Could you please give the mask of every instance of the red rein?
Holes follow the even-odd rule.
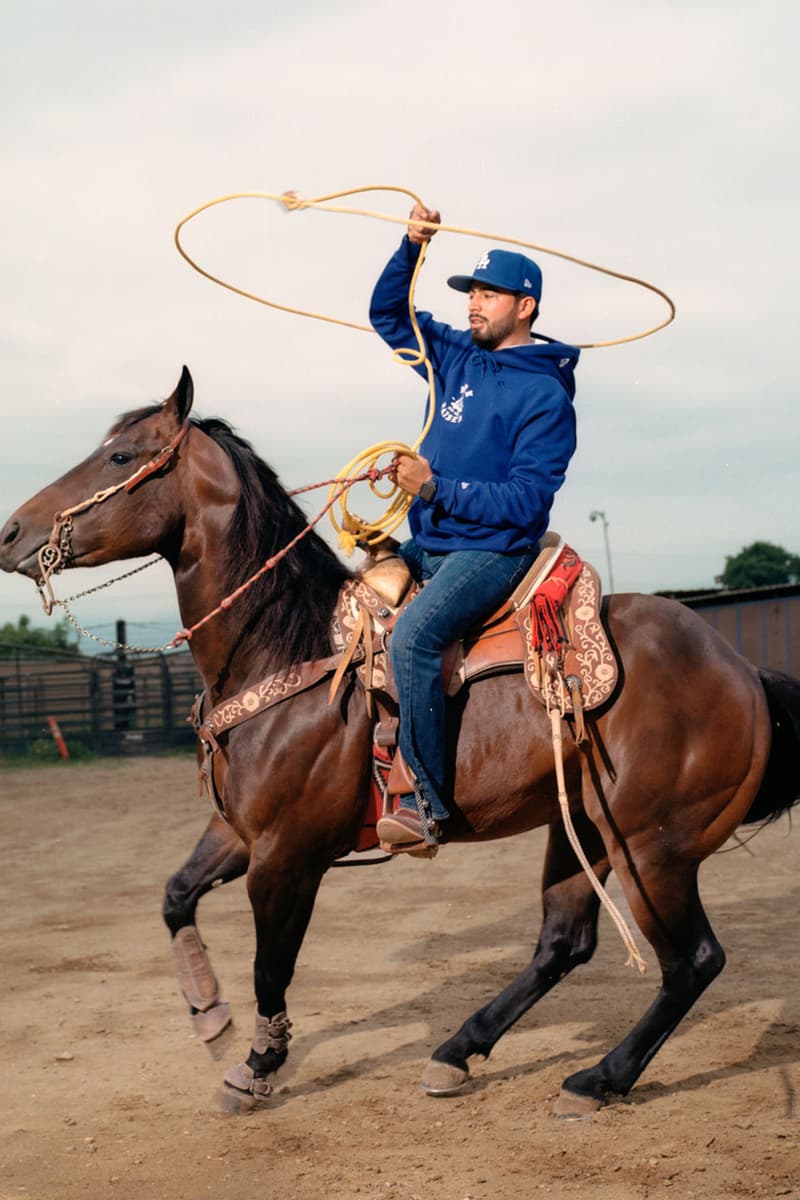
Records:
[[[182,643],[190,641],[194,633],[214,617],[228,608],[261,577],[276,566],[316,525],[346,491],[355,483],[365,481],[373,482],[386,476],[391,468],[387,467],[379,470],[372,468],[356,476],[343,480],[335,478],[297,488],[287,493],[290,497],[325,486],[341,484],[328,502],[312,520],[285,546],[269,559],[246,581],[221,601],[219,605],[208,613],[193,625],[178,632],[169,644],[170,647],[179,647]]]

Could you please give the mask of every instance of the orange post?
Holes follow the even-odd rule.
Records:
[[[48,716],[47,720],[54,740],[58,748],[60,754],[63,760],[69,760],[69,752],[57,721],[53,716]]]

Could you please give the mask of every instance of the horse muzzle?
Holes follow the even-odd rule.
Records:
[[[39,575],[38,555],[41,547],[47,543],[50,532],[49,528],[36,530],[31,527],[27,528],[15,513],[8,520],[0,532],[0,569],[9,573],[15,572],[34,579]]]

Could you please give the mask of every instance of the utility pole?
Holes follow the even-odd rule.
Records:
[[[614,593],[614,586],[611,555],[610,544],[608,531],[609,523],[603,510],[593,510],[589,516],[590,521],[594,522],[599,519],[602,523],[606,556],[609,586],[609,593]]]

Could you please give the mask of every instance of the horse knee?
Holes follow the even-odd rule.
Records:
[[[199,900],[213,888],[243,875],[247,869],[249,858],[248,850],[233,833],[225,830],[225,840],[206,834],[200,842],[191,857],[167,880],[162,907],[162,916],[173,935],[185,925],[193,924]]]
[[[597,945],[597,919],[578,923],[571,922],[548,926],[547,921],[543,927],[536,953],[537,959],[549,959],[551,964],[548,973],[558,979],[562,978],[576,967],[588,963],[593,956]]]
[[[564,940],[551,947],[552,971],[559,980],[576,968],[589,962],[593,956],[597,943],[596,937],[586,936],[574,941]]]
[[[162,905],[162,917],[173,936],[184,925],[193,923],[196,904],[191,903],[190,890],[186,885],[182,872],[178,871],[166,883]]]

